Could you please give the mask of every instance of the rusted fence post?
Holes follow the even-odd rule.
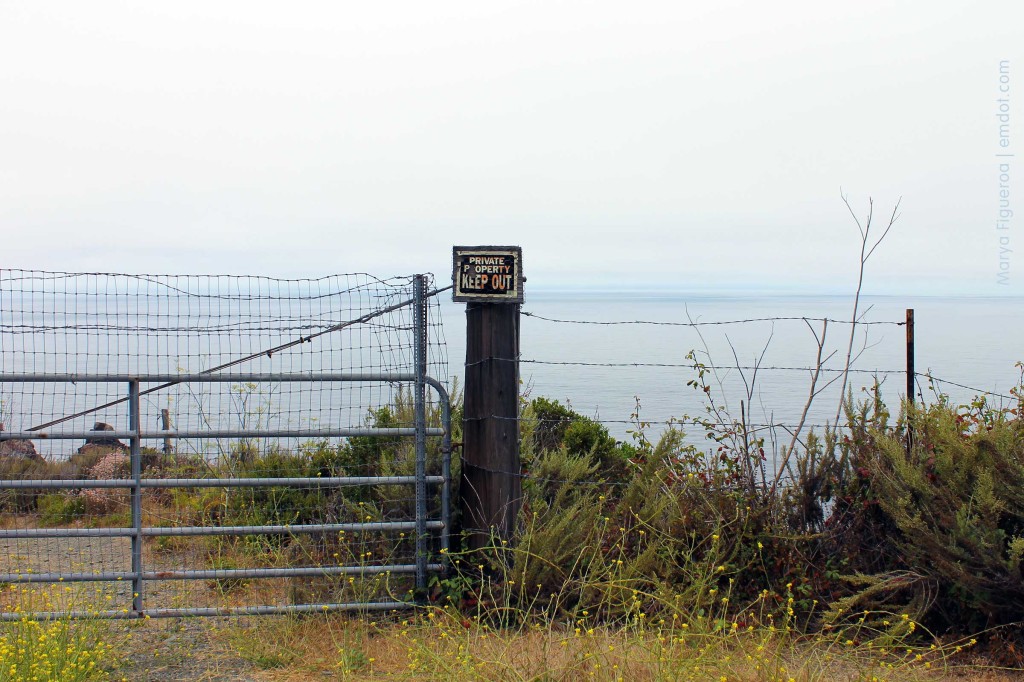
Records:
[[[914,438],[913,421],[911,413],[914,405],[915,385],[915,350],[914,327],[914,309],[906,309],[906,398],[908,407],[907,430],[907,441],[906,445],[908,456],[912,450]]]

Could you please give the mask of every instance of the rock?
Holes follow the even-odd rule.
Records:
[[[0,457],[7,457],[34,460],[40,460],[44,459],[37,452],[32,441],[25,439],[18,439],[16,440],[10,440],[0,441]]]
[[[103,450],[117,450],[125,452],[129,450],[128,446],[115,438],[98,436],[87,438],[85,444],[77,450],[79,454],[86,454]],[[108,431],[114,431],[114,427],[109,424],[97,421],[91,431],[99,432]]]
[[[22,459],[42,461],[43,458],[38,454],[32,441],[27,439],[10,440],[0,441],[0,457],[8,457]],[[0,421],[0,432],[4,431],[4,424]]]

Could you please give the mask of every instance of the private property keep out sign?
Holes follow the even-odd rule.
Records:
[[[453,250],[453,282],[454,288],[453,301],[458,302],[481,302],[514,303],[522,302],[522,275],[521,248],[514,246],[455,246]]]

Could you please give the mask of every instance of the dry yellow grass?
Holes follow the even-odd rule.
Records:
[[[437,609],[418,614],[394,614],[383,620],[335,615],[244,621],[214,634],[220,654],[247,660],[255,667],[249,678],[281,682],[308,679],[328,673],[335,679],[364,680],[387,678],[418,680],[636,680],[640,682],[670,680],[734,680],[744,682],[858,680],[891,680],[1007,682],[1024,679],[1022,672],[995,668],[973,653],[969,644],[893,646],[853,644],[823,637],[798,638],[777,630],[694,632],[667,624],[611,627],[540,624],[496,631],[477,620]]]

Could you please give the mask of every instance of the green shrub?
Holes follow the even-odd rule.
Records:
[[[175,506],[190,510],[189,515],[211,522],[232,525],[282,525],[409,520],[415,518],[415,496],[411,484],[390,485],[314,486],[275,486],[241,487],[209,493],[204,498],[194,492],[176,493]],[[358,436],[339,443],[322,440],[304,443],[296,451],[247,449],[244,457],[225,458],[220,466],[236,477],[313,478],[356,476],[406,476],[415,474],[414,442],[411,437],[377,436]],[[301,552],[303,561],[332,562],[339,555],[339,539],[328,534],[315,533],[313,543],[297,543],[298,538],[288,535],[270,535],[269,545],[252,544],[271,550],[292,546]],[[398,391],[394,404],[370,410],[364,422],[374,428],[410,426],[413,422],[412,392]],[[361,540],[374,556],[382,557],[388,545],[394,547],[394,539],[379,533],[365,533]],[[427,440],[427,472],[439,473],[441,455],[440,438]],[[428,500],[428,514],[436,515],[440,506],[440,488],[434,485],[432,499]],[[440,426],[440,408],[431,407],[426,414],[429,426]],[[453,463],[453,479],[458,479],[458,465]]]
[[[654,447],[639,449],[620,480],[606,479],[595,448],[582,454],[573,454],[565,447],[532,455],[531,476],[524,482],[523,529],[515,547],[508,550],[500,568],[524,591],[519,597],[536,606],[560,611],[585,609],[614,619],[644,610],[649,616],[678,598],[697,611],[709,608],[726,594],[760,599],[771,574],[780,573],[778,566],[765,567],[759,550],[773,538],[779,552],[790,546],[779,528],[764,525],[773,516],[766,511],[764,498],[750,498],[745,489],[723,486],[728,473],[715,459],[696,458],[694,447],[686,445],[681,430],[669,429]]]
[[[55,526],[67,524],[86,516],[86,501],[82,496],[71,492],[43,494],[38,499],[38,509],[40,516],[40,523],[45,526]]]
[[[536,451],[554,450],[562,445],[566,430],[571,423],[580,416],[568,407],[563,406],[556,400],[552,400],[542,397],[537,397],[530,402],[528,408],[532,416],[535,425],[533,429],[531,443]]]
[[[608,429],[597,421],[579,414],[555,401],[540,397],[531,401],[524,413],[524,420],[529,424],[523,435],[528,445],[527,452],[541,453],[562,448],[570,455],[577,457],[590,456],[598,465],[598,472],[612,480],[619,480],[626,475],[629,461],[640,453],[636,447],[618,441],[610,435]]]
[[[325,489],[295,486],[262,486],[236,488],[227,497],[225,512],[225,521],[230,524],[271,525],[299,524],[323,522],[330,514]],[[313,476],[310,459],[303,455],[277,451],[272,451],[262,455],[254,454],[236,474],[241,477],[295,478]]]
[[[886,590],[873,589],[867,598],[896,600],[921,612],[931,626],[940,629],[976,629],[1018,621],[1024,606],[1024,581],[1020,572],[1024,552],[1024,426],[1016,412],[993,408],[981,400],[958,408],[943,399],[927,408],[910,408],[902,423],[909,419],[914,427],[913,447],[908,452],[904,429],[869,425],[851,444],[853,473],[848,489],[847,506],[853,505],[861,549],[883,536],[887,539],[871,548],[885,562],[872,568],[883,577],[899,570],[902,579],[888,582]]]
[[[51,477],[53,467],[46,460],[34,458],[6,457],[0,457],[0,479],[12,479],[16,480],[31,479],[43,479]],[[39,497],[46,494],[46,490],[38,489],[15,488],[0,490],[0,512],[11,513],[24,513],[36,510]]]

